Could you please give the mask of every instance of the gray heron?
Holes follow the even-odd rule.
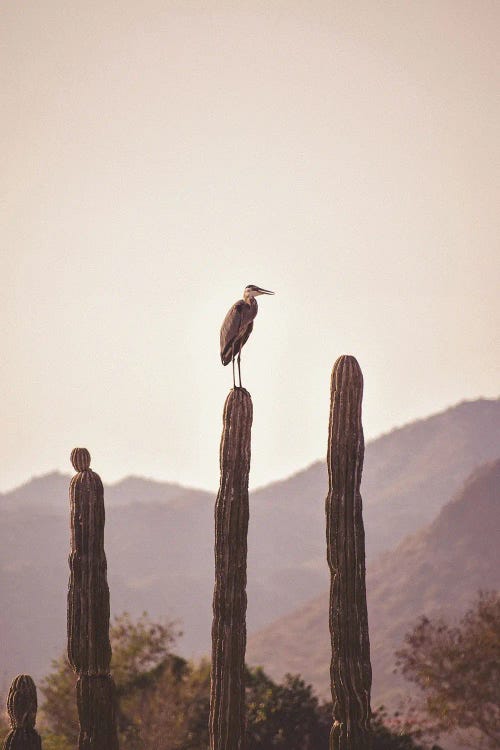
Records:
[[[242,387],[240,366],[241,354],[241,349],[248,339],[253,328],[253,321],[258,311],[258,306],[255,297],[264,294],[273,295],[274,292],[263,289],[255,285],[249,285],[244,289],[243,298],[234,303],[228,312],[222,324],[220,335],[220,348],[222,365],[226,366],[232,361],[233,373],[233,387],[237,387],[235,383],[235,372],[234,363],[236,355],[239,375],[239,387]]]

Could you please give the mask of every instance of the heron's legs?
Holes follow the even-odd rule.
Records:
[[[236,388],[235,381],[235,361],[234,356],[233,354],[232,361],[232,365],[233,383],[233,388]]]
[[[241,375],[240,360],[241,362],[241,349],[239,353],[238,354],[237,364],[238,366],[239,380],[240,386],[238,387],[242,388]]]

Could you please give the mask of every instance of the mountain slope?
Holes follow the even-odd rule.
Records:
[[[107,508],[116,507],[143,502],[169,504],[173,506],[188,505],[201,497],[209,498],[211,494],[203,491],[184,487],[178,484],[158,481],[134,476],[129,476],[116,483],[106,485],[106,493],[105,500]],[[53,472],[33,479],[9,492],[0,495],[0,509],[5,510],[13,510],[21,506],[28,505],[32,508],[37,508],[67,515],[68,511],[68,489],[71,475],[58,472]]]
[[[445,506],[432,524],[401,542],[396,549],[385,554],[369,567],[367,573],[367,587],[373,681],[373,705],[383,704],[395,706],[401,691],[410,690],[400,678],[394,676],[394,651],[401,645],[404,634],[421,614],[455,616],[467,610],[479,589],[500,589],[500,546],[497,539],[500,526],[500,459],[475,471],[457,496]],[[247,655],[249,663],[263,665],[272,676],[280,677],[287,671],[300,672],[326,696],[329,692],[330,639],[328,629],[328,591],[249,638]]]
[[[212,611],[213,567],[213,494],[176,485],[131,477],[105,488],[107,551],[112,613],[149,611],[152,615],[180,619],[185,635],[180,645],[186,655],[209,652]],[[463,404],[390,433],[367,445],[363,486],[367,545],[372,554],[400,541],[411,530],[415,530],[433,518],[470,471],[471,465],[496,458],[500,437],[500,400],[482,400]],[[38,675],[47,669],[50,658],[63,650],[65,638],[68,536],[68,476],[53,474],[34,480],[12,492],[0,496],[1,525],[0,532],[0,668],[9,673],[27,671]],[[248,557],[248,630],[258,630],[322,592],[328,583],[325,555],[324,500],[327,491],[326,468],[321,462],[295,475],[251,493]]]
[[[444,412],[406,426],[367,444],[361,490],[363,496],[367,559],[373,561],[381,552],[391,549],[405,537],[423,527],[435,518],[442,506],[459,490],[469,473],[478,465],[497,458],[500,451],[500,400],[480,400],[475,402],[464,402]],[[326,562],[324,505],[328,482],[325,463],[318,462],[298,474],[257,491],[252,495],[248,553],[249,569],[249,621],[251,629],[261,627],[272,612],[284,614],[326,588],[328,584],[328,571]]]

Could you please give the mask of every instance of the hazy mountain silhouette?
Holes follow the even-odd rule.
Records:
[[[500,525],[500,459],[478,469],[472,474],[459,494],[443,508],[432,524],[401,542],[394,551],[385,553],[367,568],[367,587],[373,682],[373,706],[383,703],[395,707],[400,694],[411,691],[411,686],[394,673],[395,663],[394,652],[402,643],[405,633],[422,614],[433,616],[442,614],[453,617],[464,613],[472,603],[479,589],[500,589],[500,546],[497,538]],[[281,678],[285,672],[299,672],[316,686],[322,695],[329,697],[330,638],[328,628],[328,591],[250,637],[246,659],[251,663],[264,665],[271,675]]]
[[[126,609],[135,614],[147,609],[152,615],[179,619],[185,634],[179,648],[187,655],[209,652],[213,577],[213,494],[166,483],[132,477],[104,487],[107,512],[106,542],[112,613]],[[497,457],[500,440],[500,400],[481,400],[461,404],[437,415],[396,430],[367,444],[363,485],[367,547],[371,556],[398,543],[410,531],[415,531],[434,518],[475,466]],[[68,569],[68,476],[55,473],[34,479],[11,492],[0,495],[1,523],[0,534],[0,677],[26,671],[37,676],[46,672],[50,659],[64,650]],[[325,463],[319,462],[285,480],[251,493],[248,570],[248,627],[250,632],[265,626],[325,590],[329,578],[325,558],[324,502],[327,486]],[[99,471],[96,457],[92,466]]]
[[[175,505],[189,505],[200,497],[205,497],[208,493],[172,483],[163,482],[134,476],[129,476],[113,484],[106,484],[105,504],[107,508],[138,503],[157,503]],[[0,508],[4,510],[26,505],[63,514],[68,514],[68,489],[71,475],[58,472],[53,472],[45,475],[33,478],[25,484],[5,494],[0,494]]]

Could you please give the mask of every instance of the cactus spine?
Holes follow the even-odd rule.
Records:
[[[332,657],[330,670],[333,705],[333,724],[330,736],[330,750],[367,750],[371,747],[370,710],[371,671],[365,581],[365,548],[360,487],[364,454],[364,442],[361,415],[363,384],[362,372],[356,359],[348,354],[337,359],[332,372],[328,452],[329,491],[326,501],[327,557],[331,575],[329,620],[331,637]]]
[[[107,581],[107,566],[104,548],[104,532],[105,514],[102,482],[99,476],[90,469],[90,454],[85,448],[75,448],[71,454],[71,461],[77,473],[73,478],[70,485],[71,529],[71,543],[69,560],[70,572],[68,596],[68,660],[78,676],[77,687],[77,702],[80,725],[79,750],[118,750],[115,687],[110,672],[111,650],[109,635],[109,591]]]
[[[250,465],[252,410],[251,396],[245,389],[235,388],[229,394],[224,405],[223,428],[220,450],[220,485],[215,506],[215,582],[213,602],[212,661],[209,732],[211,750],[243,750],[245,743],[245,681],[246,609],[247,602],[246,589],[247,536],[249,514],[248,485]]]
[[[7,709],[11,726],[11,730],[5,739],[3,745],[4,750],[41,750],[41,739],[35,728],[37,708],[37,693],[33,679],[28,675],[19,675],[12,681],[7,700]]]

